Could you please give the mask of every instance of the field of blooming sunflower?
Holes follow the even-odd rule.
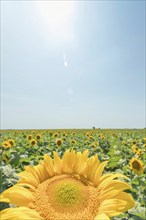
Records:
[[[1,220],[69,220],[105,220],[109,219],[116,220],[142,220],[146,219],[145,213],[146,197],[145,161],[146,151],[146,129],[104,129],[73,129],[75,130],[67,129],[52,130],[2,130],[0,134],[1,138],[0,148],[1,158],[1,164],[0,168],[1,174],[0,179],[1,189]]]

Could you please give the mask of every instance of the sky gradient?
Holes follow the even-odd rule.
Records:
[[[1,129],[29,129],[74,128],[91,128],[94,126],[97,128],[145,128],[145,1],[63,1],[54,3],[50,1],[2,1],[1,4]]]

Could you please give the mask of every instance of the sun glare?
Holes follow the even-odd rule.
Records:
[[[73,40],[74,36],[74,28],[73,30],[74,23],[74,19],[75,3],[72,1],[40,1],[36,2],[37,11],[38,13],[41,26],[42,27],[44,27],[45,31],[47,31],[49,36],[47,37],[51,37],[57,39],[61,39],[65,41],[69,41]]]

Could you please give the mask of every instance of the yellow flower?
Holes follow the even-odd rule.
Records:
[[[106,134],[103,133],[99,134],[100,139],[105,140],[106,138],[105,139],[105,135]]]
[[[37,142],[36,141],[35,139],[32,139],[30,142],[31,145],[34,146],[35,146]]]
[[[10,148],[12,147],[9,142],[6,141],[2,143],[2,147],[5,149]]]
[[[91,143],[90,146],[95,148],[95,147],[99,146],[99,144],[96,140],[95,142]]]
[[[123,191],[131,188],[129,184],[116,179],[116,178],[121,177],[125,178],[125,176],[121,174],[102,174],[107,161],[100,163],[97,155],[93,156],[89,158],[87,149],[84,153],[66,150],[62,158],[62,160],[56,152],[54,152],[54,160],[47,154],[44,155],[44,160],[39,163],[41,164],[34,166],[27,166],[24,171],[19,174],[20,178],[17,184],[4,191],[1,195],[1,201],[13,204],[17,206],[16,208],[9,208],[2,211],[1,214],[3,220],[24,220],[29,219],[34,220],[60,220],[58,219],[67,220],[103,220],[110,219],[110,217],[118,215],[134,207],[135,203],[131,195]]]
[[[136,144],[137,142],[137,140],[132,140],[132,144]]]
[[[62,136],[63,134],[63,136],[67,136],[66,132],[63,132]]]
[[[138,149],[138,151],[136,153],[137,156],[141,156],[143,152],[141,149]]]
[[[12,139],[9,139],[8,142],[11,146],[12,148],[15,144],[15,143]]]
[[[26,207],[19,207],[17,208],[10,208],[2,210],[0,213],[1,220],[41,220],[41,218],[39,214],[40,213],[36,213],[35,210],[32,210],[30,214],[30,209]],[[22,216],[23,214],[23,218]]]
[[[58,133],[54,133],[53,136],[56,137],[58,136]]]
[[[90,136],[89,132],[86,132],[85,134],[88,138]]]
[[[62,144],[62,140],[60,139],[58,139],[55,141],[57,146],[61,146]]]
[[[89,140],[94,140],[93,136],[89,136]]]
[[[135,153],[137,153],[138,149],[139,148],[135,145],[132,145],[132,151]]]
[[[76,140],[72,139],[74,140],[71,140],[70,144],[75,144],[76,142]]]
[[[90,144],[90,148],[91,147],[95,148],[96,147],[95,142],[94,142]]]
[[[139,175],[143,173],[144,171],[144,165],[141,160],[138,159],[133,157],[130,161],[129,165],[130,163],[130,167],[134,172],[135,173]]]
[[[32,135],[28,135],[27,139],[28,137],[28,140],[30,140],[32,139]]]
[[[39,134],[37,134],[36,137],[37,140],[40,140],[41,139],[41,135]]]

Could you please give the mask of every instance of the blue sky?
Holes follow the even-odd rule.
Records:
[[[1,4],[1,117],[1,129],[32,129],[67,128],[92,128],[92,126],[103,128],[141,128],[145,127],[145,23],[145,1],[139,1],[55,1],[55,3],[50,1],[2,1]]]

